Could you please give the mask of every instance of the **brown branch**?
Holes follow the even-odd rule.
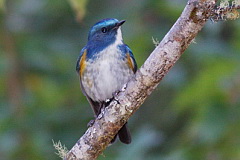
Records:
[[[238,11],[236,10],[240,9],[240,4],[236,4],[232,2],[233,3],[228,5],[230,6],[215,6],[215,7],[212,12],[211,19],[212,20],[216,22],[221,20],[225,20],[229,19],[230,20],[234,20],[238,18],[239,18],[240,15]]]
[[[129,118],[141,105],[157,86],[162,79],[168,72],[188,47],[209,18],[217,0],[189,0],[181,16],[164,38],[137,72],[134,78],[130,80],[128,84],[115,96],[115,100],[107,107],[103,109],[101,114],[97,118],[94,123],[76,143],[66,156],[65,160],[92,160],[98,157],[108,145],[111,140],[118,131]]]

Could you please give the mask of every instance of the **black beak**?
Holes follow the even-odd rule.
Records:
[[[116,27],[120,27],[124,22],[125,24],[125,20],[122,20],[118,22],[116,26]]]

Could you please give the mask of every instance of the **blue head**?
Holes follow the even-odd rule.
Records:
[[[120,27],[125,21],[124,20],[120,21],[119,21],[116,19],[103,19],[95,24],[90,30],[88,37],[88,41],[91,43],[99,44],[105,46],[109,45],[115,42],[116,40],[121,41],[122,41],[122,35]]]

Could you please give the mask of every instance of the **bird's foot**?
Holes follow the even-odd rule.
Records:
[[[87,125],[88,128],[93,126],[93,125],[95,121],[95,119],[93,119],[89,121]]]
[[[110,103],[111,99],[106,99],[105,101],[106,103]]]
[[[116,97],[120,92],[121,91],[116,91],[111,95],[114,97]]]
[[[120,103],[116,97],[117,97],[120,92],[121,91],[117,91],[113,93],[113,98],[110,100],[115,100],[119,105]]]

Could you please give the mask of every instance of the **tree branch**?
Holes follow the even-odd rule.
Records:
[[[191,43],[198,33],[202,28],[211,15],[214,7],[217,0],[189,0],[185,8],[180,17],[171,29],[137,72],[136,74],[120,92],[115,96],[115,100],[112,101],[109,106],[102,110],[101,114],[97,117],[93,126],[89,128],[68,153],[65,158],[67,160],[92,160],[98,157],[108,145],[111,140],[118,131],[129,118],[141,105],[152,92],[176,62]]]
[[[225,20],[229,19],[230,20],[234,20],[238,18],[239,18],[240,15],[238,11],[236,10],[240,9],[240,0],[235,0],[231,2],[227,1],[222,1],[219,6],[215,6],[214,10],[212,11],[211,20],[216,21],[214,22],[221,20]]]

